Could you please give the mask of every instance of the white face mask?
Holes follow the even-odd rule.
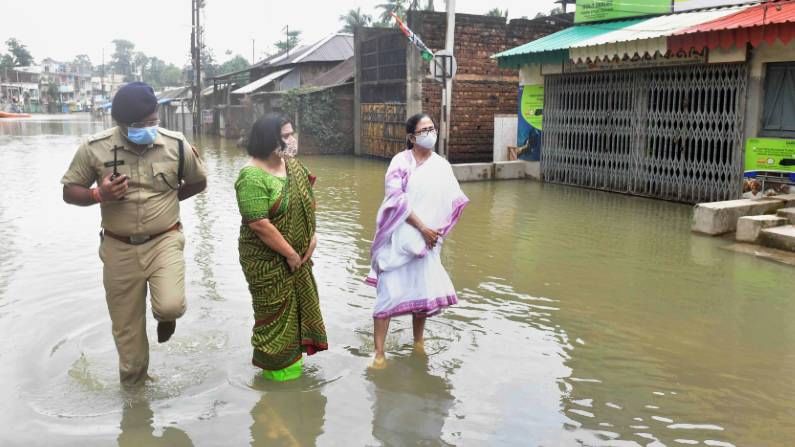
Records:
[[[429,150],[433,150],[437,141],[437,136],[436,132],[432,132],[429,134],[424,134],[416,137],[415,145],[422,149]]]

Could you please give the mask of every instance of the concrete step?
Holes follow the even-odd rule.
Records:
[[[795,252],[795,226],[791,225],[787,225],[778,227],[765,229],[760,231],[760,241],[762,245],[783,250],[786,250]]]
[[[777,215],[780,217],[788,219],[789,223],[795,225],[795,207],[790,207],[792,208],[784,208],[777,211]]]
[[[714,236],[732,232],[736,230],[738,221],[741,217],[776,213],[777,209],[784,208],[785,201],[769,199],[752,200],[747,199],[697,204],[694,210],[692,231]]]
[[[737,225],[737,231],[735,236],[737,241],[755,243],[759,238],[760,232],[764,229],[787,225],[789,222],[786,218],[773,215],[761,215],[759,216],[744,216],[739,219]]]

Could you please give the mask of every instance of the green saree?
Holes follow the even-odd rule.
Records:
[[[276,177],[252,166],[243,167],[235,184],[238,205],[243,221],[240,228],[239,247],[240,262],[252,297],[255,321],[251,342],[254,349],[252,363],[267,371],[283,370],[301,360],[303,351],[310,355],[328,348],[325,329],[320,309],[316,283],[312,271],[312,262],[308,261],[292,274],[285,258],[268,247],[247,224],[267,217],[300,256],[306,252],[315,233],[315,206],[312,184],[314,179],[299,161],[287,159],[287,178]]]

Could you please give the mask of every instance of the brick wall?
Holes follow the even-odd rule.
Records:
[[[493,148],[494,114],[516,113],[519,81],[517,70],[499,68],[491,55],[526,43],[570,26],[571,15],[531,20],[517,19],[506,23],[504,18],[462,14],[456,14],[455,51],[458,67],[457,75],[453,82],[453,98],[452,103],[449,158],[452,163],[483,162],[492,161]],[[433,51],[443,49],[446,30],[446,13],[422,12],[410,13],[409,25]],[[442,84],[426,78],[422,84],[422,108],[439,122]],[[427,64],[422,68],[427,71]]]

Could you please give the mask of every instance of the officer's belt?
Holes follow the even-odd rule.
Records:
[[[177,230],[181,228],[181,223],[177,222],[176,224],[161,232],[151,235],[145,235],[123,236],[114,233],[104,228],[102,232],[103,235],[131,245],[141,245],[160,236],[169,232]]]

